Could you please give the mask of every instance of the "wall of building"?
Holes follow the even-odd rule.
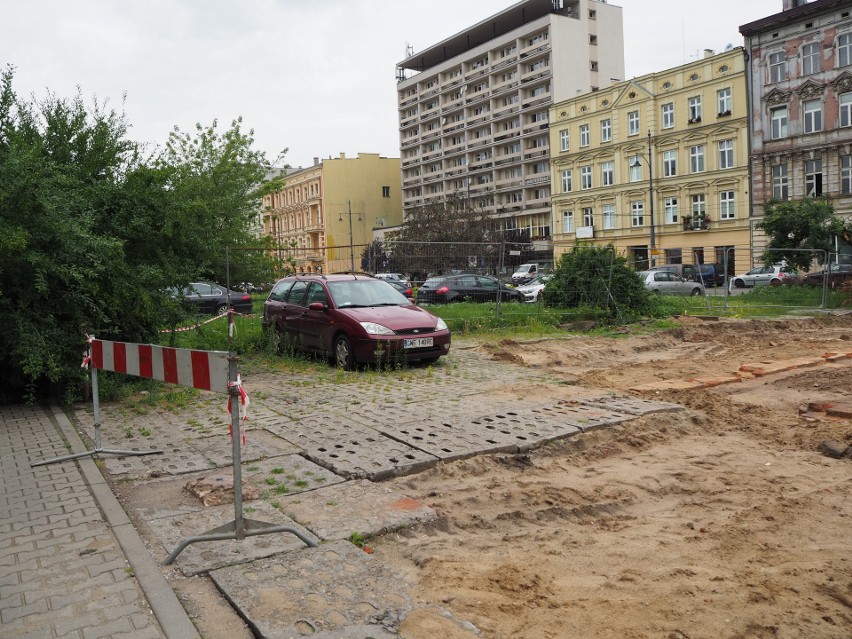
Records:
[[[728,253],[730,271],[750,265],[748,197],[748,114],[743,50],[739,48],[682,66],[619,83],[553,105],[550,111],[555,257],[579,241],[613,245],[638,268],[670,262],[718,262],[728,246],[736,249]],[[699,98],[701,107],[700,120],[689,111]],[[653,174],[649,173],[648,133],[652,144],[650,152]],[[699,150],[703,151],[703,164],[697,164]],[[652,225],[655,251],[651,252]]]

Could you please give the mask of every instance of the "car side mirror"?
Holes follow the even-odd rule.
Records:
[[[325,304],[321,302],[313,302],[309,304],[308,309],[314,311],[325,311],[327,308],[326,304]]]

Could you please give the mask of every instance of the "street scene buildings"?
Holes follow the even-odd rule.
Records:
[[[601,0],[524,0],[419,52],[410,51],[396,69],[401,158],[385,160],[381,170],[363,170],[370,154],[359,154],[359,170],[329,183],[329,160],[289,174],[286,189],[264,200],[264,232],[297,257],[297,271],[314,272],[358,267],[360,259],[347,253],[417,213],[419,208],[455,196],[495,218],[503,239],[527,242],[537,262],[550,264],[578,241],[614,245],[637,270],[658,264],[715,263],[731,273],[755,266],[767,241],[757,226],[767,201],[828,196],[839,215],[852,215],[852,21],[848,0],[781,0],[778,13],[740,27],[746,47],[729,46],[720,54],[706,48],[701,59],[632,79],[625,79],[622,9]]]

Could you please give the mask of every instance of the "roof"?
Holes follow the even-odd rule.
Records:
[[[523,0],[444,40],[398,63],[398,67],[419,72],[438,65],[456,56],[549,14],[572,15],[576,12],[575,3],[565,0],[562,9],[555,9],[553,0]]]
[[[795,8],[780,12],[746,24],[739,27],[739,31],[743,36],[747,37],[790,24],[794,24],[816,15],[829,12],[842,7],[849,9],[849,0],[815,0]]]

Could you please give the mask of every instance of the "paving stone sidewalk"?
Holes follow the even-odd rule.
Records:
[[[0,635],[5,639],[67,638],[92,639],[99,637],[197,639],[197,632],[90,457],[35,467],[34,463],[86,450],[62,412],[30,406],[0,406],[0,568]]]

